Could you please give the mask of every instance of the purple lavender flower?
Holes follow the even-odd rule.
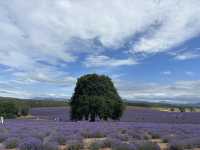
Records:
[[[42,150],[43,149],[42,142],[41,140],[36,138],[31,137],[27,137],[29,138],[23,139],[22,144],[21,142],[19,146],[20,150]]]

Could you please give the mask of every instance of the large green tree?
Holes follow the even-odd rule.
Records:
[[[119,95],[112,81],[108,76],[102,75],[93,74],[89,74],[83,76],[78,79],[73,96],[72,96],[70,104],[71,106],[71,119],[74,120],[84,120],[82,119],[93,121],[97,118],[105,120],[109,119],[118,120],[122,115],[124,109],[124,105],[122,100]]]

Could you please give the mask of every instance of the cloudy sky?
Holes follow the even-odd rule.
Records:
[[[0,2],[0,96],[27,98],[38,97],[71,97],[78,76],[89,73],[96,73],[109,75],[113,80],[122,97],[130,100],[153,101],[161,101],[189,103],[200,102],[200,24],[200,0],[100,0],[98,1],[90,0],[2,0]]]

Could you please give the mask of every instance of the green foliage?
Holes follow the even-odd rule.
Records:
[[[15,118],[17,116],[18,112],[17,106],[13,103],[11,102],[3,102],[5,103],[0,103],[0,116],[2,116],[6,118]]]
[[[99,143],[95,142],[90,145],[90,150],[97,150],[101,149],[101,145]]]
[[[186,110],[186,108],[184,107],[180,107],[178,108],[180,112],[185,112]]]
[[[90,74],[88,75],[82,76],[82,77],[78,79],[75,89],[75,91],[71,99],[70,106],[71,104],[71,119],[74,120],[90,119],[90,121],[94,121],[98,117],[101,119],[106,120],[110,118],[116,120],[120,118],[123,112],[124,107],[123,102],[118,94],[116,89],[115,89],[114,85],[109,77],[102,75]]]
[[[173,112],[175,111],[175,108],[170,108],[170,111]]]
[[[29,107],[27,106],[23,107],[21,109],[21,115],[23,116],[27,116],[29,113]]]
[[[12,149],[17,148],[19,141],[17,138],[8,138],[4,143],[6,148],[8,149]]]
[[[25,116],[29,114],[29,109],[28,105],[24,104],[21,103],[19,106],[19,103],[15,103],[14,101],[2,101],[4,102],[0,102],[0,116],[2,116],[6,118],[14,118],[18,116]]]
[[[195,112],[196,111],[194,107],[191,107],[189,108],[190,112]]]
[[[160,150],[160,148],[157,144],[149,142],[145,142],[140,145],[138,150]]]
[[[41,100],[31,99],[22,99],[14,98],[4,97],[0,97],[0,103],[9,102],[16,103],[14,104],[18,106],[17,107],[23,106],[25,105],[30,108],[41,107],[62,107],[68,105],[68,104],[67,100],[62,100],[46,99]]]
[[[82,150],[83,148],[83,143],[79,141],[69,141],[71,142],[66,144],[68,144],[68,150]]]

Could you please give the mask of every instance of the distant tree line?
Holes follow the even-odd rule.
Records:
[[[0,97],[0,103],[5,102],[12,102],[16,104],[17,105],[26,105],[30,107],[30,108],[41,107],[61,107],[66,106],[68,105],[68,101],[66,100],[58,100],[60,101],[55,100],[51,99],[53,100],[47,99],[42,100],[30,99],[20,99],[14,98]]]
[[[25,116],[29,114],[29,107],[26,105],[17,105],[16,103],[12,102],[0,102],[0,116],[2,116],[6,118],[14,118],[18,116]]]
[[[28,115],[31,108],[40,107],[60,107],[67,106],[68,104],[68,102],[63,100],[64,101],[47,100],[42,100],[24,99],[10,98],[4,97],[0,97],[0,116],[4,116],[6,118],[13,118],[21,116],[25,116]]]

